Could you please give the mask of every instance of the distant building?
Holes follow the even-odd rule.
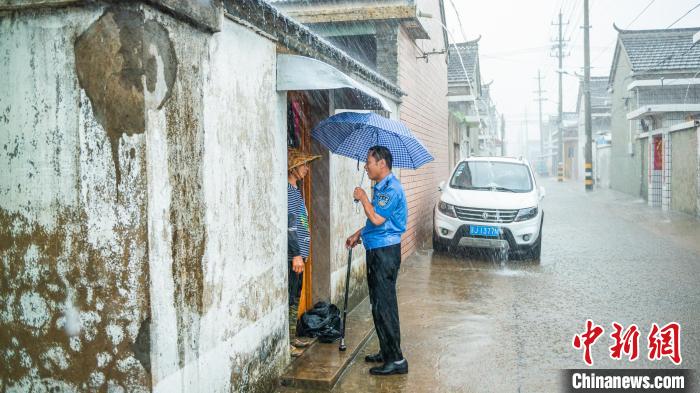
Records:
[[[700,45],[693,44],[693,37],[700,31],[700,27],[677,29],[639,30],[622,30],[615,27],[618,31],[618,38],[609,78],[612,95],[611,139],[612,143],[610,175],[611,188],[645,198],[650,206],[676,210],[695,215],[699,213],[698,170],[698,151],[697,120],[700,113],[700,80],[697,76],[700,69]]]
[[[482,126],[479,133],[478,140],[478,146],[477,155],[488,156],[500,155],[500,147],[501,143],[500,132],[500,119],[495,104],[492,99],[491,94],[491,86],[493,82],[490,82],[481,86],[481,95],[477,100]]]
[[[607,165],[599,165],[598,160],[598,152],[601,151],[603,155],[609,155],[610,149],[611,95],[608,91],[608,76],[599,76],[590,78],[591,114],[592,120],[591,124],[592,132],[592,156],[594,184],[607,188],[609,185],[609,168]],[[584,98],[583,83],[582,80],[579,85],[579,89],[577,102],[578,124],[578,154],[581,159],[577,168],[577,179],[584,179],[585,165],[585,148],[586,144]],[[601,157],[600,164],[604,164],[609,161],[609,157]]]
[[[582,163],[582,157],[579,153],[578,120],[578,113],[574,112],[564,112],[561,127],[563,133],[564,175],[565,178],[573,180],[580,180],[577,169]],[[558,129],[556,134],[558,138]]]
[[[482,89],[478,50],[478,39],[471,41],[450,45],[448,52],[448,104],[451,124],[450,129],[455,133],[449,136],[452,151],[450,164],[452,168],[460,158],[477,154],[479,150],[479,134],[482,118],[477,101],[481,95]]]
[[[544,130],[545,139],[543,143],[544,153],[542,154],[543,162],[542,167],[538,167],[538,173],[545,175],[557,175],[558,138],[558,116],[552,114],[544,123]]]

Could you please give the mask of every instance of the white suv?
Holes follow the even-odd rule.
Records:
[[[539,260],[541,247],[543,213],[540,203],[545,194],[543,186],[538,188],[531,167],[525,160],[500,157],[473,157],[461,161],[455,168],[448,184],[441,183],[439,189],[442,193],[434,211],[433,246],[435,251],[442,252],[447,251],[451,247],[458,247],[498,249],[507,252],[510,256]]]

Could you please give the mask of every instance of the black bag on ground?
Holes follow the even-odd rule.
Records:
[[[341,315],[337,306],[324,302],[317,302],[312,309],[304,313],[297,321],[297,336],[308,337],[317,337],[320,342],[329,343],[336,341],[341,337]]]

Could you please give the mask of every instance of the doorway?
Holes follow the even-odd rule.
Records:
[[[311,165],[311,169],[301,184],[300,188],[308,213],[309,230],[311,235],[311,244],[303,275],[301,295],[298,308],[295,316],[298,320],[305,312],[312,308],[315,302],[329,285],[324,278],[330,270],[329,258],[323,257],[328,253],[327,241],[329,228],[327,202],[328,184],[328,151],[317,143],[311,138],[311,131],[318,123],[329,116],[328,91],[288,91],[287,96],[287,148],[295,148],[305,153],[322,156],[320,160],[315,160]],[[290,324],[296,324],[296,320],[290,319]]]

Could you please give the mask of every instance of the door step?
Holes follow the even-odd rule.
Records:
[[[346,351],[338,351],[339,341],[328,344],[317,342],[313,344],[300,356],[292,361],[280,378],[280,385],[288,387],[328,391],[332,389],[343,373],[371,336],[374,330],[369,298],[366,298],[348,314],[345,341],[347,347]]]

